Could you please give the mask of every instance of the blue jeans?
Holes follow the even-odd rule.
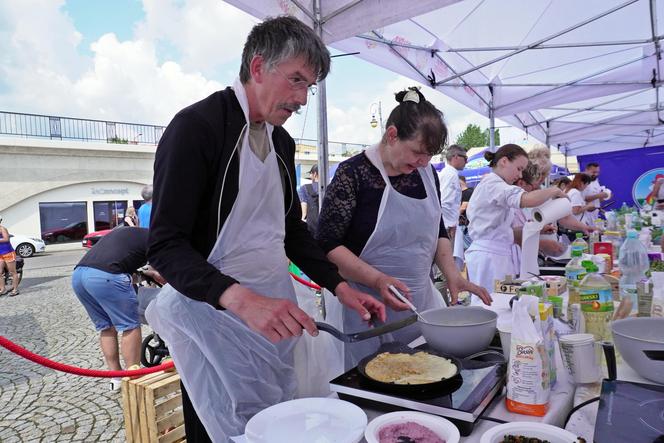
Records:
[[[131,277],[127,274],[113,274],[90,267],[81,266],[76,268],[72,276],[72,286],[77,297],[87,312],[97,331],[105,330],[114,327],[118,332],[134,329],[140,327],[137,295],[131,283]]]

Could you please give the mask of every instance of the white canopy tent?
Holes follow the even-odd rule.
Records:
[[[492,128],[497,117],[549,145],[556,146],[568,156],[664,144],[664,132],[659,93],[662,82],[661,39],[657,25],[664,17],[664,6],[653,0],[454,0],[226,0],[258,18],[289,13],[312,25],[330,46],[346,52],[359,52],[358,57],[432,87],[490,119]],[[319,100],[319,157],[327,164],[324,85]]]

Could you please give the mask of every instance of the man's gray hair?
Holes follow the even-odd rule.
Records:
[[[466,156],[466,150],[462,147],[458,145],[454,144],[455,145],[450,145],[446,150],[446,152],[445,157],[447,161],[449,161],[456,155]]]
[[[278,64],[288,59],[300,56],[304,58],[307,64],[316,73],[317,81],[323,80],[328,74],[330,70],[330,54],[322,41],[311,28],[294,17],[288,16],[281,16],[274,18],[269,18],[254,27],[251,31],[244,46],[240,71],[240,80],[244,85],[251,79],[250,64],[254,56],[261,55],[265,61],[267,69],[271,70]]]
[[[142,198],[146,201],[150,201],[152,199],[153,193],[153,186],[151,185],[147,185],[142,188],[141,193]]]

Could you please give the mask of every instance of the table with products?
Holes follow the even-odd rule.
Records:
[[[556,362],[558,370],[558,381],[551,391],[548,411],[545,416],[541,417],[517,414],[508,411],[505,405],[505,388],[496,396],[486,408],[482,416],[507,422],[523,421],[544,423],[562,427],[567,416],[573,407],[575,395],[575,387],[570,381],[567,373],[564,369],[560,353],[556,351]],[[499,424],[496,422],[479,418],[470,436],[461,437],[460,443],[478,443],[485,432]],[[381,415],[384,412],[364,408],[369,421]],[[419,345],[422,341],[416,341],[410,345]]]
[[[485,418],[478,418],[470,435],[460,437],[462,443],[479,442],[483,434],[500,423],[498,421],[511,422],[531,422],[547,424],[562,428],[568,415],[574,406],[575,392],[575,387],[563,364],[561,353],[556,345],[555,357],[557,377],[556,383],[551,390],[547,414],[541,417],[519,414],[508,411],[506,405],[506,390],[504,383],[498,394],[494,397],[480,416]],[[492,296],[494,301],[490,309],[498,313],[498,323],[511,320],[511,309],[508,302],[515,294],[493,293]],[[369,421],[381,415],[385,411],[364,407]],[[409,345],[415,347],[424,343],[424,339],[420,338]],[[499,420],[493,422],[489,419]]]

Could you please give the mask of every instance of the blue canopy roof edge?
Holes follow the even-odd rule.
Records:
[[[489,163],[484,157],[484,153],[490,149],[487,147],[469,157],[465,168],[458,173],[466,178],[466,182],[469,187],[475,186],[481,179],[485,175],[491,172],[491,167],[488,167]],[[567,168],[553,164],[551,170],[549,177],[552,180],[571,174]],[[434,168],[439,172],[446,167],[444,162],[433,163]]]

